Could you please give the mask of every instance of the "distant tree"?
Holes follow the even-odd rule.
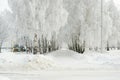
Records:
[[[50,41],[51,47],[51,51],[53,51],[58,50],[59,46],[58,46],[56,37],[56,33],[54,32],[55,33],[50,36],[52,36]]]
[[[29,36],[24,36],[23,44],[24,42],[25,44],[24,45],[26,49],[26,53],[32,53],[32,40],[30,40]]]
[[[47,36],[46,38],[43,34],[41,37],[42,38],[38,40],[39,50],[40,54],[42,54],[50,52],[55,51],[59,49],[59,47],[57,43],[56,36],[54,35],[52,35],[52,37],[49,41],[47,38]]]
[[[36,33],[34,34],[33,47],[33,54],[37,54],[37,53],[39,49],[38,38]]]
[[[7,29],[8,27],[6,22],[1,16],[0,18],[0,52],[1,54],[1,49],[4,42],[7,37]]]
[[[72,42],[68,45],[69,49],[77,52],[83,54],[85,50],[85,41],[82,43],[79,38],[78,36],[74,36],[72,39]]]
[[[109,51],[110,50],[109,43],[107,40],[107,51]]]
[[[117,45],[117,49],[120,50],[120,42],[118,40]]]

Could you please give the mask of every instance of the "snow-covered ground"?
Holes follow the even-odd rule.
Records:
[[[49,54],[46,56],[52,57],[53,60],[57,62],[55,63],[59,63],[59,66],[63,67],[61,68],[70,69],[75,69],[80,70],[78,69],[82,70],[80,69],[85,69],[92,70],[90,69],[96,70],[94,69],[101,70],[112,70],[110,69],[116,70],[120,70],[120,51],[113,51],[104,53],[92,52],[87,52],[84,54],[79,54],[76,52],[75,52],[68,50],[59,50],[57,51]]]
[[[53,61],[49,58],[43,55],[37,55],[22,53],[12,53],[8,52],[10,53],[1,53],[0,56],[0,71],[27,71],[38,70],[42,70],[51,69],[55,67],[56,66],[54,62],[55,61]]]
[[[119,80],[120,76],[120,51],[112,51],[103,53],[93,52],[87,52],[84,54],[79,54],[76,52],[69,50],[61,49],[63,50],[60,50],[43,55],[37,55],[21,53],[17,53],[5,52],[0,54],[0,80],[81,80]]]

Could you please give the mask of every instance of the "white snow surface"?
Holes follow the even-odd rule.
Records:
[[[0,80],[10,80],[10,79],[4,76],[0,76]]]
[[[0,56],[0,70],[3,71],[17,71],[15,70],[22,71],[26,71],[37,70],[41,70],[50,69],[54,67],[55,67],[55,65],[54,61],[51,60],[53,59],[48,58],[43,55],[36,55],[21,53],[1,53]]]
[[[80,69],[81,70],[85,69],[92,70],[90,69],[95,70],[112,70],[110,69],[116,70],[120,70],[120,51],[114,51],[102,53],[96,52],[87,52],[84,54],[80,54],[76,52],[68,50],[59,50],[55,52],[53,52],[51,53],[46,56],[52,57],[53,60],[57,62],[55,63],[59,63],[59,66],[63,67],[61,68],[70,69],[78,69],[76,70]]]
[[[41,54],[36,55],[23,53],[19,53],[5,52],[0,54],[0,71],[32,71],[49,70],[63,70],[61,69],[70,70],[118,70],[116,71],[120,70],[120,51],[112,51],[103,53],[95,52],[87,52],[84,54],[80,54],[76,52],[70,50],[66,50],[62,49],[54,52],[48,53],[44,55],[39,55]]]
[[[85,52],[85,54],[80,54],[76,52],[70,50],[64,49],[42,55],[37,55],[22,53],[17,53],[5,52],[0,54],[0,80],[119,80],[120,78],[120,51],[111,51],[103,53],[95,52]]]

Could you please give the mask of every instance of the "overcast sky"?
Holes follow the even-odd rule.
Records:
[[[0,12],[5,10],[6,9],[10,10],[8,6],[7,0],[0,0]],[[120,0],[114,0],[114,1],[116,5],[119,9],[120,11]]]
[[[120,9],[120,0],[114,0],[115,3],[118,8]]]
[[[8,9],[9,11],[9,9],[8,5],[7,0],[0,0],[0,12],[6,10],[4,9]]]

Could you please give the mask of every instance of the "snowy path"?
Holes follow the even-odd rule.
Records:
[[[4,74],[0,73],[0,75],[8,78],[11,80],[119,80],[120,78],[120,72],[112,71],[41,71],[38,73],[23,73],[25,74],[21,73],[16,73],[18,74],[14,73],[16,74],[13,73],[9,74],[11,73],[6,74],[5,72]]]

